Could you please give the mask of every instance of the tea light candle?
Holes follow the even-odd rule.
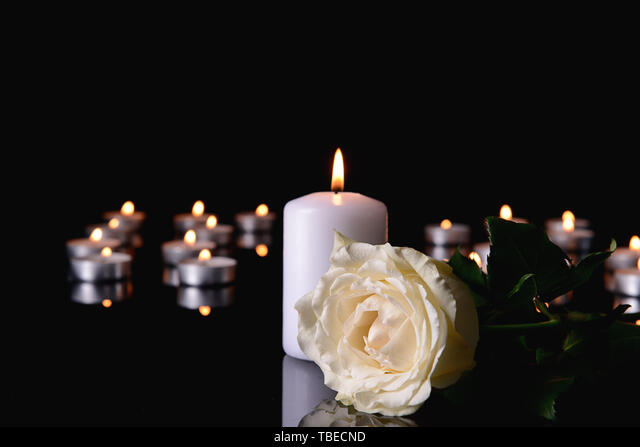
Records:
[[[72,275],[78,280],[91,282],[120,280],[129,277],[131,273],[131,265],[132,257],[125,253],[114,252],[108,247],[104,247],[99,255],[92,255],[81,258],[72,258],[70,261],[70,267]]]
[[[104,238],[102,229],[96,227],[92,232],[88,238],[71,239],[66,242],[66,249],[69,258],[82,258],[93,255],[100,254],[103,248],[108,247],[113,250],[119,248],[122,244],[119,239],[109,238]]]
[[[194,230],[198,227],[204,226],[210,214],[204,212],[205,208],[204,201],[198,200],[193,205],[191,213],[185,213],[174,216],[174,226],[176,233],[182,236],[189,230]]]
[[[208,249],[204,249],[199,252],[198,258],[185,259],[179,262],[177,266],[180,284],[192,286],[207,286],[230,283],[235,280],[237,262],[235,259],[226,257],[212,257],[211,253]]]
[[[294,307],[296,301],[315,287],[319,279],[328,269],[336,231],[356,241],[374,244],[384,244],[387,240],[387,209],[384,203],[355,192],[344,192],[344,173],[341,151],[337,150],[334,163],[331,191],[312,193],[290,201],[284,206],[283,243],[283,348],[288,355],[303,359],[308,359],[297,344],[298,314]]]
[[[85,230],[87,235],[90,235],[96,229],[100,229],[104,238],[109,239],[118,239],[123,245],[127,245],[131,242],[133,233],[124,229],[119,218],[117,217],[113,217],[106,223],[95,224],[87,226]]]
[[[104,212],[103,217],[108,221],[116,217],[119,220],[121,229],[128,232],[133,232],[139,230],[146,217],[146,213],[135,210],[134,202],[127,201],[122,206],[120,211],[114,211]]]
[[[511,221],[517,223],[529,223],[528,219],[513,217],[513,213],[511,208],[508,204],[504,204],[501,208],[499,214],[500,218]]]
[[[564,231],[564,222],[569,221],[573,221],[574,228],[579,229],[587,229],[591,226],[589,220],[582,218],[576,218],[573,212],[568,210],[563,213],[561,218],[549,219],[545,221],[545,229],[552,232],[555,231]]]
[[[207,241],[203,241],[201,242],[196,240],[196,234],[194,230],[188,230],[185,234],[183,240],[175,240],[166,242],[162,244],[162,251],[164,263],[171,265],[177,265],[181,261],[185,259],[197,257],[200,251],[204,249],[213,250],[216,246],[215,242]]]
[[[630,240],[629,247],[618,247],[605,262],[605,268],[610,271],[614,271],[617,269],[632,268],[637,263],[640,256],[640,236],[634,235]]]
[[[434,224],[426,225],[424,229],[425,233],[425,239],[428,244],[436,245],[440,246],[457,245],[465,246],[469,244],[471,231],[469,226],[464,224],[452,223],[449,219],[445,219],[438,225]]]
[[[640,259],[637,260],[637,268],[620,269],[615,271],[614,275],[615,289],[616,292],[623,295],[638,297],[640,296]]]
[[[256,208],[255,212],[244,212],[236,214],[235,219],[237,225],[240,230],[244,232],[263,232],[270,231],[276,218],[276,214],[269,211],[267,204],[261,204]]]
[[[221,246],[229,245],[232,241],[234,227],[231,225],[219,224],[216,215],[210,215],[206,220],[206,225],[196,228],[196,232],[197,240],[202,241],[212,241]]]

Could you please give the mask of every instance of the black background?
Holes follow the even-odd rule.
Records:
[[[534,48],[482,48],[436,56],[426,49],[404,52],[395,47],[364,53],[356,46],[345,48],[347,55],[333,59],[316,47],[293,49],[284,57],[272,53],[269,44],[253,40],[240,51],[226,52],[224,47],[197,54],[167,45],[168,55],[139,44],[117,52],[104,43],[95,47],[43,42],[30,64],[14,67],[21,82],[12,91],[19,99],[8,123],[15,133],[3,168],[8,177],[17,171],[19,180],[5,186],[5,198],[26,223],[27,246],[16,237],[19,260],[11,268],[12,286],[2,312],[7,369],[3,370],[8,391],[3,403],[3,425],[150,425],[279,426],[281,264],[278,241],[264,260],[241,252],[237,302],[208,319],[175,307],[175,290],[161,286],[160,243],[173,237],[171,216],[188,210],[199,199],[224,222],[232,223],[234,214],[266,202],[280,217],[285,202],[301,195],[329,188],[333,152],[340,146],[346,161],[346,189],[381,199],[388,206],[390,243],[421,248],[423,225],[446,218],[473,225],[474,241],[484,240],[482,220],[508,202],[516,214],[538,224],[569,209],[593,222],[597,248],[606,248],[611,237],[623,244],[640,231],[637,197],[638,156],[637,125],[638,88],[625,53],[602,48],[578,53],[569,44],[546,56]],[[145,245],[136,261],[134,299],[114,306],[111,313],[69,302],[64,241],[83,235],[85,225],[98,222],[103,211],[118,209],[126,199],[148,214],[144,232]],[[457,424],[436,406],[426,409],[421,419],[437,425]],[[532,421],[491,419],[488,415],[472,423],[529,425]],[[597,415],[582,420],[586,412],[565,418],[564,424],[597,424]],[[50,250],[36,262],[31,259],[40,250]],[[574,396],[573,406],[578,409],[584,398]]]

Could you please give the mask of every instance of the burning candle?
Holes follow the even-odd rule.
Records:
[[[129,254],[115,252],[109,247],[104,247],[99,255],[90,255],[86,257],[78,258],[72,258],[70,261],[71,274],[78,280],[91,282],[120,280],[129,277],[131,273],[131,264],[132,258]]]
[[[587,253],[590,249],[594,234],[592,230],[584,228],[576,228],[575,217],[571,212],[563,214],[562,230],[553,229],[546,231],[550,241],[562,248],[565,252],[572,253]]]
[[[139,230],[146,217],[145,213],[140,211],[136,211],[133,201],[126,201],[119,211],[114,211],[104,212],[103,217],[108,221],[116,217],[119,221],[119,226],[122,231],[129,232],[134,232]]]
[[[312,193],[287,202],[284,209],[283,238],[283,348],[288,355],[302,359],[308,359],[297,344],[297,327],[298,315],[294,307],[296,301],[315,287],[319,279],[329,268],[331,251],[333,246],[335,230],[356,241],[374,244],[384,244],[387,240],[387,209],[384,203],[358,193],[344,191],[344,169],[341,151],[338,149],[335,154],[331,187],[331,191]]]
[[[453,223],[448,219],[444,219],[439,225],[435,224],[430,224],[425,226],[425,239],[428,244],[442,246],[465,246],[469,244],[471,231],[469,225],[457,223]]]
[[[189,230],[194,230],[199,227],[205,226],[210,214],[204,212],[205,208],[204,201],[198,200],[193,204],[191,213],[184,213],[174,216],[174,227],[177,234],[181,236],[185,234]]]
[[[208,249],[204,249],[199,252],[198,258],[185,259],[179,262],[177,266],[180,284],[192,286],[207,286],[230,283],[235,280],[237,262],[235,259],[226,257],[212,257],[211,253]]]
[[[549,219],[545,221],[545,228],[547,232],[552,231],[563,231],[568,224],[568,222],[573,222],[573,227],[576,229],[587,229],[591,226],[589,220],[582,218],[576,218],[573,212],[569,210],[565,210],[560,218]]]
[[[187,230],[182,240],[175,240],[166,242],[162,244],[163,259],[165,264],[174,265],[178,265],[180,261],[190,258],[196,258],[202,249],[214,250],[216,246],[215,242],[207,241],[197,241],[195,230]]]
[[[244,212],[236,214],[235,219],[237,225],[240,230],[244,232],[265,232],[270,231],[276,218],[276,214],[269,211],[269,207],[263,203],[258,206],[254,212]]]
[[[511,207],[507,204],[505,204],[501,206],[499,213],[500,218],[511,221],[517,223],[528,223],[528,219],[513,217],[513,213]]]
[[[620,294],[628,296],[640,297],[640,259],[639,257],[635,268],[617,269],[614,274],[615,291]]]
[[[204,227],[203,225],[195,229],[196,232],[197,240],[204,241],[212,241],[221,246],[229,245],[232,241],[234,227],[231,225],[220,224],[216,216],[212,214],[207,217]]]
[[[112,238],[103,238],[103,229],[97,228],[93,230],[88,238],[72,239],[66,242],[67,253],[69,258],[82,258],[93,255],[100,254],[103,248],[108,247],[113,250],[118,248],[122,245],[120,240]]]

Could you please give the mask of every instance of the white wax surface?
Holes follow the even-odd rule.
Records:
[[[288,355],[298,358],[308,360],[297,344],[297,328],[298,316],[294,306],[296,301],[315,287],[320,277],[328,271],[330,263],[330,254],[333,247],[335,230],[356,241],[374,244],[384,244],[387,240],[387,209],[384,203],[357,193],[345,192],[317,192],[293,200],[287,203],[284,209],[283,232],[283,348]]]

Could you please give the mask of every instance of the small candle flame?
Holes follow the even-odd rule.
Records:
[[[108,257],[112,255],[112,249],[109,247],[104,247],[101,251],[101,256],[106,257]]]
[[[207,218],[206,223],[206,227],[210,229],[215,228],[218,222],[218,220],[216,216],[215,215],[211,215]]]
[[[201,261],[210,260],[212,256],[211,251],[207,249],[204,249],[199,252],[198,259],[199,260]]]
[[[98,228],[95,228],[91,233],[89,238],[93,241],[99,241],[101,240],[103,236],[103,232],[102,229]]]
[[[191,245],[195,244],[196,240],[196,234],[194,230],[188,230],[185,234],[184,238],[184,242],[189,245]]]
[[[575,227],[575,218],[572,213],[569,212],[569,214],[563,214],[563,220],[562,222],[563,230],[567,232],[571,232],[574,231]]]
[[[266,257],[269,251],[268,246],[264,244],[260,244],[255,247],[255,250],[256,254],[260,257]]]
[[[255,213],[258,216],[264,217],[269,213],[269,209],[267,205],[265,204],[261,204],[256,208]]]
[[[129,216],[133,214],[135,210],[135,209],[134,205],[132,201],[127,201],[122,205],[121,209],[121,213],[124,215],[128,215]]]
[[[332,175],[331,186],[331,191],[336,192],[340,192],[344,190],[344,163],[341,150],[338,148],[335,153],[334,158]]]
[[[204,212],[204,208],[205,208],[204,204],[201,200],[197,200],[194,204],[192,208],[192,215],[196,217],[202,216]]]
[[[109,228],[113,229],[117,229],[120,225],[120,223],[119,219],[114,217],[115,218],[110,219],[108,223]]]
[[[640,252],[640,237],[636,235],[635,235],[630,239],[629,247],[633,250],[639,250]]]
[[[569,210],[568,210],[564,212],[563,211],[562,218],[563,221],[569,219],[573,220],[575,223],[575,215]]]
[[[112,306],[112,300],[108,299],[104,299],[102,302],[102,306],[106,308],[108,308]]]
[[[476,252],[472,251],[469,255],[469,259],[473,260],[481,269],[482,266],[482,261],[480,255]]]
[[[198,307],[198,310],[201,315],[206,317],[206,316],[210,315],[211,311],[211,307],[207,305],[203,305]]]
[[[444,219],[440,224],[440,227],[445,230],[449,230],[452,226],[452,222],[448,219]]]
[[[500,218],[507,220],[511,220],[513,215],[512,216],[512,211],[510,206],[506,204],[502,206],[500,210]]]

